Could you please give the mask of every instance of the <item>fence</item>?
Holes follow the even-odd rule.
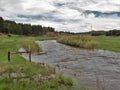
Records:
[[[28,53],[29,57],[29,61],[28,59],[29,63],[31,63],[31,48],[29,47],[28,51],[24,52],[18,52],[20,51],[14,52],[10,52],[12,51],[8,50],[8,62],[12,61],[11,60],[11,54],[17,54]]]

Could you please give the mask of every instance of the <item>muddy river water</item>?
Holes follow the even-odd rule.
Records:
[[[90,89],[91,90],[120,90],[120,53],[110,52],[112,51],[100,50],[88,50],[76,48],[58,43],[54,40],[49,40],[47,41],[37,41],[37,43],[41,46],[43,51],[47,52],[47,54],[41,55],[33,55],[32,57],[32,61],[37,62],[44,62],[48,64],[53,65],[58,69],[56,70],[72,77],[78,87],[80,86],[84,86]]]

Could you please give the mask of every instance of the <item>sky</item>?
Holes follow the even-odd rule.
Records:
[[[74,33],[81,32],[87,32],[93,30],[105,30],[116,29],[120,29],[120,0],[0,0],[0,16],[1,16],[6,20],[10,20],[15,21],[18,23],[28,23],[34,25],[38,25],[49,26],[54,27],[56,31],[63,31],[76,32]]]

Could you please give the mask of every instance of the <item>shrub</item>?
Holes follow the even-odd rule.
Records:
[[[11,34],[6,35],[9,37],[11,37]]]

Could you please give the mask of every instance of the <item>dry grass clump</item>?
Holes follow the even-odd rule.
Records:
[[[61,36],[58,40],[58,42],[69,45],[78,47],[82,48],[91,49],[95,47],[96,43],[95,40],[94,42],[92,36],[88,35],[69,35],[67,36]]]
[[[5,36],[5,34],[1,33],[0,32],[0,37]]]
[[[38,44],[36,44],[34,40],[30,39],[24,39],[23,41],[22,39],[20,46],[21,44],[21,48],[22,46],[25,50],[26,48],[26,52],[29,48],[30,47],[32,52],[36,52],[40,51],[40,48]]]
[[[47,35],[49,37],[55,37],[59,36],[59,34],[54,32],[47,32],[46,36]]]

